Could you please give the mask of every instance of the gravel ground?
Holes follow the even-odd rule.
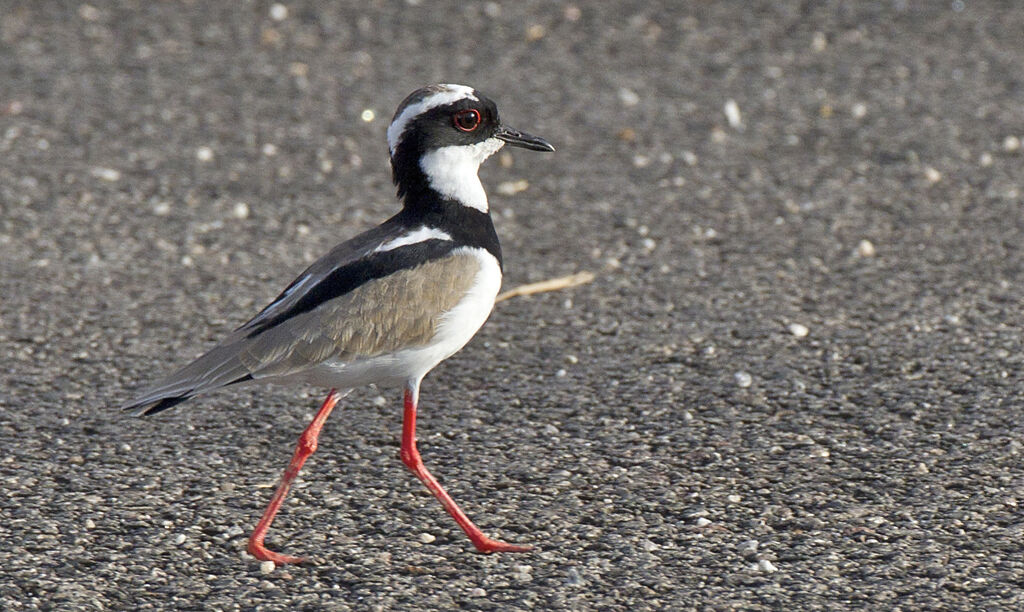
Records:
[[[702,609],[1020,609],[1024,604],[1024,433],[1021,423],[1022,211],[1024,12],[1015,2],[756,2],[752,3],[606,2],[287,2],[2,2],[0,6],[0,445],[0,609],[40,609]],[[396,104],[414,88],[439,80],[468,83],[496,98],[508,123],[556,143],[556,156],[506,152],[482,172],[507,256],[506,287],[589,269],[599,276],[589,286],[503,302],[472,344],[429,375],[422,393],[421,445],[426,461],[483,528],[494,536],[539,545],[531,554],[480,556],[398,458],[400,392],[363,389],[336,411],[267,542],[319,563],[265,573],[244,551],[246,539],[324,389],[255,388],[195,400],[171,413],[146,420],[124,419],[114,408],[142,384],[190,358],[259,309],[316,255],[395,211],[383,133]]]

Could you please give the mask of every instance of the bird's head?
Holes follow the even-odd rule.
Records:
[[[465,205],[486,210],[486,196],[480,201],[476,190],[483,194],[477,176],[479,165],[506,143],[535,151],[554,151],[554,147],[543,139],[502,125],[494,102],[470,87],[460,85],[440,84],[422,88],[409,95],[398,107],[387,133],[394,178],[400,198],[428,186],[443,197],[460,201]]]

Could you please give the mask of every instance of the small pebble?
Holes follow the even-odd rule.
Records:
[[[179,546],[183,544],[186,540],[186,535],[184,534],[179,534],[175,537],[174,541],[174,544]]]
[[[1004,138],[1003,143],[1003,148],[1005,152],[1011,153],[1019,151],[1021,147],[1021,141],[1018,137],[1013,135],[1009,135]]]
[[[120,179],[121,173],[117,170],[112,168],[98,167],[92,169],[91,172],[92,176],[105,181],[114,182]]]
[[[858,256],[866,258],[875,256],[876,252],[875,246],[869,240],[863,239],[857,244],[856,253]]]
[[[779,570],[770,560],[764,559],[759,561],[757,565],[757,569],[762,572],[769,573],[773,573]]]
[[[865,104],[861,103],[855,103],[851,108],[851,113],[853,117],[859,119],[864,117],[867,113],[867,108]]]
[[[736,101],[732,99],[728,99],[724,105],[723,110],[730,126],[734,128],[740,128],[742,125],[742,119],[739,107]]]
[[[274,562],[269,560],[261,562],[259,567],[260,573],[266,575],[270,574],[274,571],[276,567]]]
[[[497,192],[502,195],[511,196],[529,189],[529,182],[524,179],[519,179],[521,180],[508,181],[500,183],[497,187]]]
[[[528,27],[526,31],[526,37],[528,42],[535,42],[544,38],[546,34],[546,29],[543,25],[535,24]]]
[[[619,101],[625,106],[629,107],[636,106],[640,101],[640,96],[632,90],[627,88],[620,88],[618,91]]]
[[[249,217],[250,211],[249,206],[244,202],[239,202],[235,204],[232,212],[233,216],[237,219],[245,219]]]
[[[270,8],[269,12],[271,19],[278,22],[282,21],[288,17],[288,10],[286,6],[279,3],[274,3]]]
[[[96,526],[95,522],[91,519],[86,519],[84,525],[86,529],[94,529]]]
[[[800,338],[806,337],[809,333],[809,329],[807,326],[797,323],[791,323],[788,327],[789,332],[794,336]]]
[[[581,586],[585,584],[585,580],[581,576],[576,568],[571,568],[567,570],[566,575],[565,583],[569,586]]]
[[[375,111],[371,109],[366,109],[362,111],[361,116],[361,120],[368,123],[374,121],[375,117]]]
[[[824,51],[827,47],[827,40],[826,35],[822,32],[818,31],[813,33],[811,44],[812,49],[817,52]]]
[[[78,10],[79,15],[83,20],[90,21],[97,21],[101,16],[98,9],[88,4],[81,4]]]
[[[742,556],[747,557],[754,556],[757,552],[759,545],[758,541],[754,540],[748,540],[740,543],[737,547],[738,551]]]
[[[942,174],[936,169],[930,166],[927,166],[924,171],[925,177],[928,182],[932,184],[939,182],[942,178]]]
[[[195,155],[198,160],[203,162],[207,162],[212,160],[214,156],[212,148],[205,146],[197,148]]]
[[[742,388],[747,388],[751,386],[753,381],[752,376],[748,373],[744,371],[740,371],[734,374],[734,378],[737,385]]]
[[[435,536],[429,533],[422,533],[419,537],[420,542],[425,544],[429,544],[435,542],[436,538]]]
[[[697,527],[705,527],[711,524],[712,521],[704,517],[698,517],[695,523]]]
[[[742,498],[739,495],[735,494],[731,494],[727,496],[727,501],[731,503],[735,504],[740,502]]]
[[[262,151],[263,155],[270,157],[275,156],[278,150],[275,144],[267,143],[262,146]]]
[[[484,589],[477,587],[469,591],[469,596],[474,597],[486,597],[487,593]]]
[[[988,167],[992,165],[994,161],[993,156],[989,152],[985,152],[980,155],[979,160],[979,165],[983,167]]]

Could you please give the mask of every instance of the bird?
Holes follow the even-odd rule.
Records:
[[[226,388],[256,383],[309,384],[331,389],[311,422],[302,433],[292,457],[266,509],[248,541],[247,551],[260,561],[282,565],[306,560],[267,549],[264,538],[306,459],[315,452],[321,428],[342,397],[352,389],[371,384],[382,388],[404,387],[400,459],[436,497],[480,553],[529,551],[532,547],[488,538],[464,513],[422,462],[416,442],[416,421],[421,381],[430,370],[465,346],[489,317],[502,281],[502,252],[478,171],[481,164],[506,144],[534,151],[555,152],[547,140],[503,125],[495,102],[471,86],[438,83],[413,91],[399,105],[386,131],[393,179],[402,209],[381,224],[339,244],[307,268],[267,306],[195,360],[142,391],[121,408],[139,417],[160,413],[194,397]]]

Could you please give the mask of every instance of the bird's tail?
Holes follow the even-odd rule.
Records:
[[[171,408],[197,395],[233,385],[250,381],[254,378],[239,360],[236,346],[221,344],[192,362],[141,393],[134,399],[122,405],[120,409],[131,413],[135,416],[148,416]]]
[[[130,412],[134,416],[149,416],[163,411],[173,407],[189,399],[193,395],[180,395],[182,396],[164,398],[146,403],[140,403],[136,401],[130,403],[122,406],[122,410]]]

